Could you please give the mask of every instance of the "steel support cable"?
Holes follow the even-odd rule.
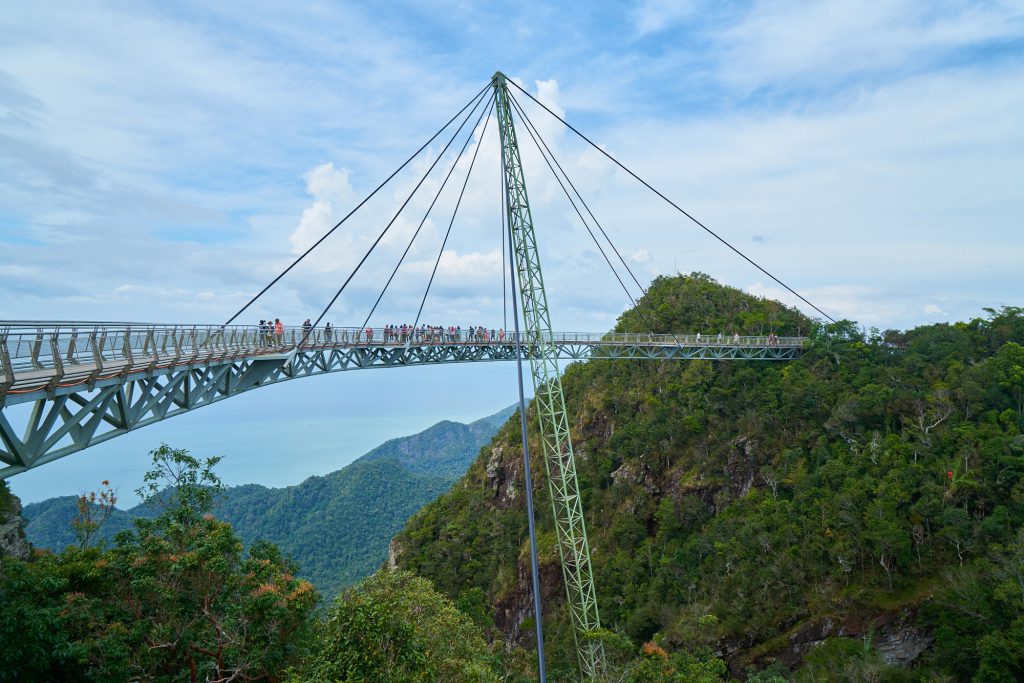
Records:
[[[482,111],[473,128],[467,137],[465,142],[459,151],[433,199],[408,244],[361,327],[366,327],[409,252],[412,246],[446,186],[463,154],[473,139],[473,133],[479,125],[481,118],[488,112],[493,98],[493,94]]]
[[[297,346],[301,347],[312,332],[319,324],[377,246],[415,195],[430,174],[440,161],[466,124],[472,117],[480,103],[480,98],[476,104],[459,126],[433,162],[420,179],[391,219],[332,298],[311,326],[305,333]]]
[[[467,109],[481,98],[490,85],[480,91],[429,139],[381,183],[354,208],[304,252],[298,257],[248,302],[226,321],[224,325],[230,324],[310,253],[315,249],[374,196],[403,169],[425,149]]]
[[[578,136],[683,215],[764,274],[833,323],[837,321],[760,265],[711,229],[631,170],[552,110],[512,80],[507,81],[522,92],[551,115],[571,130]]]
[[[518,104],[510,97],[513,106],[519,115],[528,134],[569,201],[609,267],[633,305],[638,308],[638,305],[615,268],[578,207],[559,176],[544,150],[540,145]]]
[[[645,295],[646,291],[634,275],[609,237],[595,217],[550,149],[516,100],[510,95],[510,101],[522,120],[525,128],[570,202],[590,236],[599,250],[640,317],[653,334],[655,326],[652,319],[645,314],[637,301],[630,292],[616,270],[573,199],[569,194],[564,185],[545,154],[545,150],[565,178],[604,236],[621,261],[632,278],[637,284],[641,292]],[[677,346],[682,350],[682,343],[673,331],[668,331]],[[543,145],[543,150],[538,143],[538,138]]]
[[[436,260],[413,325],[413,331],[418,326],[419,320],[439,265],[443,253],[451,232],[467,186],[470,178],[489,123],[490,117],[487,117],[480,135],[474,150],[466,176],[455,206],[452,213],[452,216]],[[483,111],[486,113],[487,109]]]
[[[574,193],[622,264],[643,295],[647,294],[646,289],[639,281],[625,260],[576,187],[544,139],[540,132],[515,98],[510,95],[510,99],[527,126],[533,129],[537,137],[540,141]]]

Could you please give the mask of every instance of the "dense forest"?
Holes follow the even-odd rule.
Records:
[[[255,485],[228,487],[214,502],[213,514],[230,524],[246,545],[262,540],[271,542],[299,566],[299,576],[310,581],[328,597],[371,574],[386,560],[389,541],[415,511],[451,487],[511,413],[511,408],[468,424],[442,421],[419,433],[387,441],[340,470],[323,476],[314,476],[295,486],[276,489]],[[77,542],[72,522],[79,513],[77,498],[68,496],[25,505],[26,535],[35,547],[59,551]],[[134,518],[155,516],[155,508],[141,504],[126,510],[115,509],[97,532],[97,541],[110,540],[119,532],[132,528]]]
[[[700,678],[679,673],[697,661],[706,680],[726,678],[825,680],[956,680],[1011,681],[1024,679],[1024,351],[1024,310],[1006,307],[966,323],[929,325],[906,332],[860,330],[851,322],[822,326],[775,302],[758,299],[698,275],[657,279],[637,308],[622,315],[616,330],[811,334],[810,348],[793,362],[650,362],[594,361],[571,365],[564,377],[602,620],[617,645],[658,648],[681,681]],[[529,645],[532,635],[518,421],[512,419],[454,489],[420,511],[393,543],[399,566],[427,578],[454,600],[481,594],[500,634],[511,643]],[[535,480],[549,659],[555,677],[567,677],[573,665],[546,487],[537,467]]]
[[[595,633],[607,653],[603,682],[939,681],[1024,681],[1024,309],[1002,308],[965,323],[930,325],[905,332],[864,330],[849,322],[823,326],[776,302],[752,297],[696,274],[656,280],[637,308],[622,315],[617,330],[809,335],[807,351],[795,361],[594,361],[568,366],[564,380],[603,627]],[[152,510],[104,543],[99,536],[110,498],[83,501],[70,523],[75,543],[58,553],[37,550],[29,557],[0,557],[0,680],[79,681],[533,681],[533,630],[518,416],[512,416],[453,488],[415,514],[391,545],[392,564],[325,604],[286,554],[267,541],[245,545],[236,531],[213,514],[222,487],[209,460],[167,447],[157,449],[144,494]],[[534,469],[549,681],[575,680],[577,671],[542,466]],[[0,518],[16,509],[0,484]],[[0,519],[0,532],[19,541],[9,519]],[[529,440],[540,454],[531,414]]]

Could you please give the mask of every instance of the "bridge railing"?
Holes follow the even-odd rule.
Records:
[[[176,364],[205,362],[249,355],[288,352],[300,346],[304,348],[471,344],[515,345],[514,334],[502,330],[425,328],[415,330],[396,328],[319,327],[285,326],[279,331],[270,326],[171,325],[96,322],[0,321],[0,392],[11,387],[15,375],[27,375],[63,377],[70,372],[83,382],[127,370],[154,369]],[[543,341],[560,345],[627,346],[631,345],[761,347],[801,348],[807,341],[801,337],[749,336],[731,335],[563,332],[554,334]],[[539,340],[524,332],[521,343],[534,346]]]

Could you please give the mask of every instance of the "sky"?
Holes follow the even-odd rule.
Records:
[[[586,3],[105,2],[14,3],[0,18],[0,319],[224,322],[401,164],[501,70],[677,203],[829,314],[881,329],[974,318],[986,307],[1024,304],[1020,267],[1024,256],[1024,2],[669,1]],[[11,479],[11,488],[26,501],[81,492],[109,478],[126,492],[137,487],[150,449],[164,442],[204,455],[225,455],[220,471],[227,482],[287,486],[336,469],[385,439],[418,431],[443,418],[470,422],[515,401],[515,367],[483,364],[335,375],[260,390],[141,430]],[[441,160],[324,319],[339,325],[361,324],[454,161],[456,170],[372,319],[378,324],[412,322],[439,252],[438,270],[421,317],[430,324],[504,325],[498,151],[494,121],[476,126],[461,157],[462,136],[443,155],[444,135],[238,320],[277,317],[292,325],[319,314],[433,162]],[[642,284],[659,274],[700,271],[751,293],[794,302],[781,288],[664,204],[520,95],[528,113]],[[605,331],[630,303],[537,153],[520,130],[522,155],[555,329]],[[479,153],[448,242],[440,252],[457,194],[478,144]]]

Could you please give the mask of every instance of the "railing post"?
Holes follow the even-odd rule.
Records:
[[[175,326],[171,331],[171,340],[174,351],[173,364],[177,364],[181,357],[181,344],[178,335],[178,331]]]
[[[7,343],[7,333],[0,333],[0,374],[0,405],[3,405],[5,395],[14,382],[14,374]]]
[[[76,364],[75,354],[77,353],[77,328],[72,328],[71,337],[69,341],[68,348],[66,355],[66,360],[68,364]]]
[[[151,354],[151,360],[146,371],[151,372],[155,369],[159,362],[159,355],[155,339],[155,330],[151,326],[147,332],[147,336],[144,345],[144,352],[146,348],[150,349]]]
[[[87,384],[91,390],[95,380],[103,370],[103,363],[102,350],[100,342],[97,338],[98,329],[95,327],[90,335],[89,342],[93,358],[94,366],[93,370],[86,379]]]
[[[59,331],[54,331],[49,336],[51,356],[54,366],[54,375],[46,385],[47,390],[53,390],[64,376],[64,372],[63,365],[59,348]]]
[[[126,325],[124,342],[122,347],[123,353],[128,363],[119,374],[122,377],[126,377],[134,368],[134,357],[131,345],[131,325],[127,326]]]
[[[34,367],[42,370],[43,366],[39,359],[43,338],[43,333],[41,329],[38,329],[36,337],[31,348],[31,362]]]

